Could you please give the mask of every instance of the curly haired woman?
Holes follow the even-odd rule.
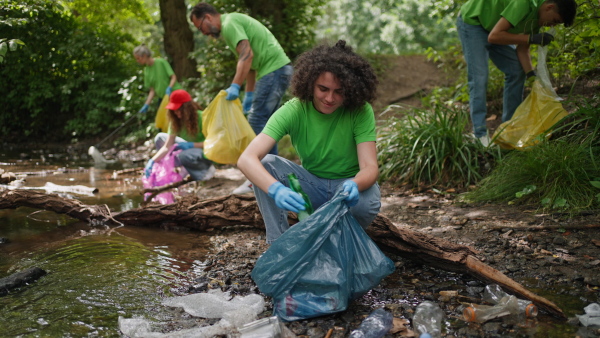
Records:
[[[380,190],[376,182],[379,174],[375,144],[376,138],[374,113],[370,104],[375,98],[377,79],[372,68],[366,60],[354,53],[341,39],[333,46],[320,46],[300,55],[294,66],[295,71],[292,78],[292,92],[295,97],[274,113],[263,130],[250,144],[238,160],[238,167],[253,184],[256,198],[266,226],[267,242],[271,243],[288,229],[287,211],[297,212],[305,209],[303,198],[286,186],[288,174],[293,173],[298,177],[304,191],[309,197],[314,208],[318,208],[333,197],[338,188],[348,193],[345,200],[352,214],[363,228],[367,228],[380,210]],[[269,150],[288,133],[301,161],[301,166],[284,158],[269,154]]]
[[[169,103],[166,107],[170,123],[168,133],[158,133],[155,139],[155,145],[158,150],[156,154],[149,160],[145,168],[145,174],[147,178],[152,171],[155,161],[160,161],[171,149],[174,144],[177,143],[177,149],[183,150],[177,156],[176,166],[182,165],[190,175],[193,180],[207,180],[213,177],[216,170],[211,161],[205,158],[203,151],[205,136],[202,132],[202,111],[197,103],[193,101],[189,93],[184,90],[180,89],[172,92]]]

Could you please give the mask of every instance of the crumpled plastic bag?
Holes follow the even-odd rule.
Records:
[[[560,102],[562,100],[553,89],[550,80],[546,64],[546,55],[548,47],[539,47],[538,49],[538,63],[536,71],[537,75],[530,94],[525,99],[517,108],[511,120],[505,122],[500,125],[494,134],[492,138],[496,144],[505,149],[513,149],[522,150],[539,142],[539,136],[548,137],[551,135],[545,132],[568,114]]]
[[[386,276],[393,272],[395,268],[393,262],[383,254],[350,213],[343,199],[348,195],[340,190],[331,200],[323,205],[309,217],[293,226],[274,242],[269,248],[257,261],[251,275],[261,292],[273,298],[274,313],[283,320],[290,321],[326,315],[346,310],[350,300],[360,297],[377,285]]]
[[[179,171],[175,165],[176,156],[182,151],[180,150],[175,150],[176,145],[173,145],[172,149],[159,161],[155,162],[149,177],[143,177],[142,179],[143,187],[147,189],[157,187],[176,182],[181,181],[185,175],[182,167]],[[175,202],[175,196],[172,192],[168,191],[156,195],[152,200],[164,204],[170,204]],[[146,193],[144,196],[146,200],[152,193]]]
[[[165,95],[162,100],[157,112],[155,119],[155,124],[156,128],[160,129],[161,131],[166,132],[168,131],[169,123],[166,107],[170,100],[170,99],[169,95]]]
[[[208,106],[203,112],[202,117],[203,129],[202,131],[206,138],[204,142],[204,154],[206,158],[214,162],[222,164],[236,164],[239,157],[256,135],[252,129],[242,111],[242,107],[239,99],[231,101],[226,100],[226,93],[223,89]]]

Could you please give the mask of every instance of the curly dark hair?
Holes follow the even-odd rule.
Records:
[[[344,100],[343,106],[349,109],[355,109],[361,107],[367,102],[371,103],[376,97],[377,78],[371,65],[362,57],[353,52],[351,47],[347,46],[345,40],[340,40],[333,46],[322,45],[300,55],[294,64],[294,73],[291,83],[293,95],[304,101],[313,101],[314,85],[318,77],[325,72],[330,72],[339,80],[343,93]]]
[[[193,101],[189,101],[184,103],[183,103],[179,109],[177,109],[181,111],[181,119],[179,119],[173,110],[168,110],[168,116],[171,123],[171,131],[176,134],[180,132],[182,124],[186,126],[186,130],[189,136],[193,137],[197,135],[200,131],[198,129],[198,110],[202,110],[199,104]]]

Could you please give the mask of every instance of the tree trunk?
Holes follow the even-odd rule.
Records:
[[[87,206],[78,201],[67,199],[53,195],[24,190],[13,190],[0,193],[0,209],[14,208],[25,206],[65,213],[75,218],[89,222],[143,226],[154,226],[172,229],[185,228],[203,231],[211,228],[232,225],[248,225],[264,229],[264,223],[254,196],[230,195],[204,200],[194,197],[187,198],[177,203],[166,205],[155,204],[142,208],[134,209],[111,215],[105,207]],[[566,318],[561,309],[550,301],[531,292],[499,271],[485,264],[476,258],[477,251],[469,247],[449,242],[443,239],[396,226],[389,219],[382,215],[378,215],[369,228],[367,232],[382,250],[444,270],[469,274],[481,280],[498,284],[513,293],[533,301],[537,306],[560,318]],[[290,223],[294,223],[298,219],[290,218]]]
[[[179,81],[186,78],[199,77],[196,61],[190,58],[189,55],[194,49],[193,33],[190,29],[187,19],[187,12],[184,0],[159,0],[160,12],[161,19],[164,29],[164,47],[167,54],[172,60],[173,69]]]

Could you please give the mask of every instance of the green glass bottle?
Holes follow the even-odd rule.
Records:
[[[301,221],[307,217],[314,212],[311,202],[307,194],[303,191],[299,181],[295,174],[291,173],[292,174],[288,174],[288,180],[291,190],[301,195],[305,202],[305,210],[298,212],[298,219]]]

